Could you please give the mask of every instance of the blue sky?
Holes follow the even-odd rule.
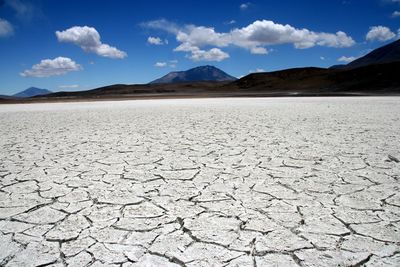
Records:
[[[237,1],[233,0],[207,1],[138,1],[40,0],[0,0],[0,94],[12,94],[32,86],[58,91],[65,90],[84,90],[117,83],[146,83],[171,71],[185,70],[200,65],[214,65],[234,76],[239,77],[254,71],[270,71],[288,68],[306,66],[329,67],[361,56],[369,51],[399,38],[400,18],[400,0],[322,0]]]

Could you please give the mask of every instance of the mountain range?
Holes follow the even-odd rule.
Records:
[[[251,96],[255,97],[268,96],[324,96],[375,95],[400,95],[400,76],[397,72],[400,68],[400,41],[398,40],[373,51],[347,65],[328,68],[305,67],[271,72],[253,73],[239,79],[233,77],[213,66],[201,66],[186,71],[174,72],[168,74],[147,84],[135,84],[131,85],[117,84],[85,91],[65,92],[50,93],[45,95],[37,95],[23,101],[51,101],[85,99],[126,99],[159,98],[202,97],[236,97]],[[11,100],[0,97],[4,103]],[[50,92],[46,90],[44,94]]]

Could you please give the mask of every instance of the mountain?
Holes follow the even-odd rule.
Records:
[[[186,82],[209,81],[232,81],[236,80],[236,78],[213,66],[205,65],[207,66],[201,66],[190,69],[186,71],[171,72],[164,76],[149,83],[154,84],[177,83]]]
[[[15,97],[21,97],[23,98],[36,96],[49,94],[52,93],[50,90],[37,88],[35,87],[31,87],[25,90],[20,92],[13,95]]]
[[[344,67],[346,68],[354,68],[375,64],[379,64],[400,61],[400,39],[391,43],[376,49],[366,55],[351,62]]]

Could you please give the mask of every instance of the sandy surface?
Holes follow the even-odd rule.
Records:
[[[0,266],[6,266],[174,266],[330,266],[400,266],[400,162],[400,98],[311,98],[158,100],[76,103],[0,105]]]

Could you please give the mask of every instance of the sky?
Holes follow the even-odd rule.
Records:
[[[167,1],[141,0],[130,1],[102,0],[0,0],[0,94],[11,95],[32,86],[57,91],[85,90],[113,84],[124,84],[147,83],[172,71],[179,71],[202,65],[213,65],[236,77],[242,77],[252,72],[269,71],[305,66],[328,67],[337,64],[344,64],[366,54],[372,50],[400,38],[400,0],[271,0],[255,1],[217,0],[187,1],[171,0]]]

